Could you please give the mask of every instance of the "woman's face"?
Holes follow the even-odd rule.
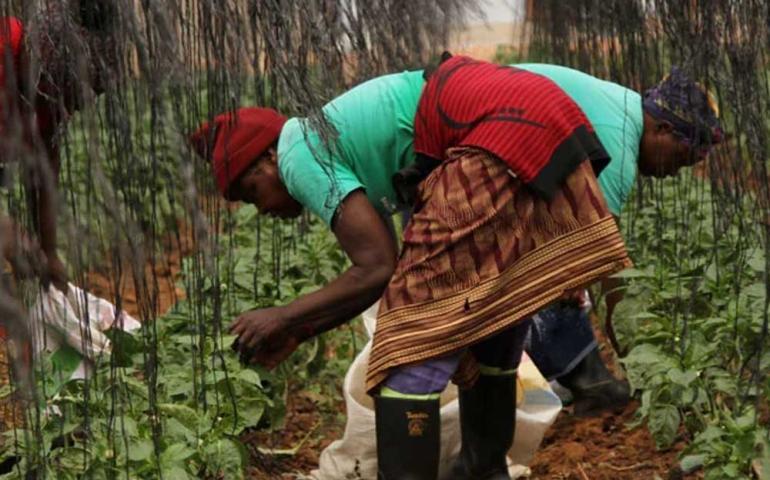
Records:
[[[302,212],[303,206],[291,196],[280,178],[277,163],[277,157],[275,149],[271,148],[264,154],[232,184],[229,193],[229,201],[239,201],[255,205],[260,213],[281,218],[297,218]]]
[[[641,174],[660,178],[676,174],[682,167],[691,166],[705,159],[708,154],[708,150],[691,144],[685,141],[674,132],[670,124],[647,118],[645,118],[645,129],[640,147],[638,166]]]

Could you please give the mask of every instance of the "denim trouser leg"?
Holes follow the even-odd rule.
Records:
[[[528,354],[545,378],[551,381],[569,372],[591,351],[597,346],[588,313],[574,304],[563,302],[554,304],[540,311],[533,317],[532,325],[525,347]]]

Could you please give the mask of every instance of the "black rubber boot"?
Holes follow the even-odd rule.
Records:
[[[597,414],[606,410],[615,410],[625,407],[630,399],[630,387],[626,381],[617,380],[608,370],[602,360],[598,348],[594,348],[571,372],[557,378],[558,382],[571,391],[573,398],[574,414],[582,416]]]
[[[378,463],[378,480],[436,480],[438,476],[440,449],[440,425],[439,400],[411,400],[382,397],[375,397],[376,432]]]
[[[451,479],[456,480],[511,480],[508,472],[506,455],[513,442],[515,426],[516,376],[491,376],[481,375],[472,388],[460,391],[459,400],[462,444],[460,454],[453,467]]]

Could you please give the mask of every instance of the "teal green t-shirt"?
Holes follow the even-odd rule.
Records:
[[[421,70],[377,77],[359,85],[333,100],[322,108],[326,116],[340,134],[330,153],[315,131],[309,128],[307,119],[292,118],[283,127],[277,148],[279,173],[291,196],[330,225],[338,206],[351,191],[363,189],[375,208],[384,215],[389,215],[396,202],[395,193],[391,183],[392,176],[398,171],[414,162],[415,156],[413,148],[414,118],[424,82]]]
[[[308,128],[306,119],[292,118],[284,125],[278,144],[278,162],[280,174],[290,194],[303,205],[330,225],[338,206],[351,191],[363,189],[376,209],[383,214],[389,214],[396,201],[391,181],[393,174],[415,161],[413,148],[414,118],[423,86],[422,70],[375,78],[356,87],[327,104],[323,110],[340,134],[333,154],[329,154],[315,132]],[[600,174],[599,183],[611,212],[618,216],[634,184],[639,147],[643,126],[641,99],[638,93],[611,82],[604,81],[570,68],[544,64],[523,64],[515,66],[546,76],[557,84],[581,107],[611,158],[610,164]]]
[[[632,189],[635,181],[640,142],[643,130],[643,114],[641,96],[636,92],[614,83],[602,80],[579,71],[565,67],[546,64],[521,64],[515,66],[548,77],[570,96],[581,108],[593,126],[596,133],[604,147],[610,155],[611,161],[599,176],[599,184],[609,208],[614,215],[618,216]]]

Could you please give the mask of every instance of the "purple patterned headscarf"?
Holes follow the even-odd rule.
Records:
[[[673,67],[670,74],[665,77],[660,83],[644,92],[643,99],[644,110],[656,119],[668,122],[672,125],[675,133],[696,148],[709,148],[723,140],[724,134],[718,117],[719,109],[712,95],[701,85],[689,79],[685,73],[677,67]]]

